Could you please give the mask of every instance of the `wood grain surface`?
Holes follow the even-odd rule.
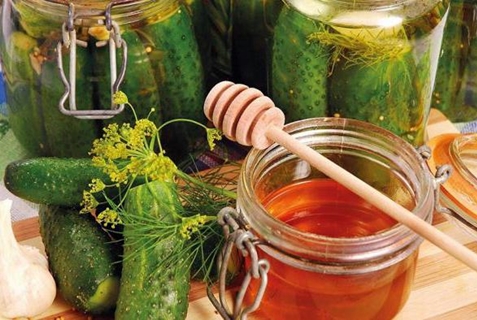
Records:
[[[422,319],[447,320],[477,319],[477,273],[425,240],[420,248],[416,274],[411,294],[409,299],[401,312],[396,316],[395,320],[418,320]],[[221,319],[207,297],[204,285],[194,282],[191,287],[190,298],[190,303],[187,320],[210,320]],[[472,234],[463,229],[455,223],[446,219],[436,212],[433,223],[436,227],[477,253],[477,234]],[[14,231],[18,241],[28,244],[44,249],[39,234],[37,218],[31,218],[14,223]],[[48,311],[33,320],[67,320],[92,319],[93,317],[76,312],[58,296],[54,303]],[[440,112],[433,110],[430,118],[431,136],[437,133],[444,133],[454,129]],[[440,130],[438,124],[442,124]]]

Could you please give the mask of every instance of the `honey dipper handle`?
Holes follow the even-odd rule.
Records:
[[[446,252],[471,268],[477,271],[477,254],[438,229],[421,219],[405,208],[392,200],[366,183],[311,148],[302,144],[279,127],[271,125],[266,129],[265,134],[270,140],[274,141],[310,164],[328,176],[364,199],[396,220],[401,223]]]

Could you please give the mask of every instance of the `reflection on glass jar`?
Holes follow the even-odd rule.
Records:
[[[289,121],[326,115],[364,120],[388,129],[415,145],[421,145],[424,140],[424,133],[429,111],[443,32],[448,10],[448,2],[435,0],[419,1],[412,0],[392,1],[357,1],[285,0],[285,4],[276,24],[272,52],[271,81],[271,95],[276,104],[284,110]]]
[[[11,127],[17,138],[32,154],[64,157],[73,156],[78,157],[87,156],[92,140],[102,134],[102,128],[112,122],[130,122],[134,120],[133,112],[129,108],[109,120],[78,119],[59,112],[58,103],[66,90],[58,70],[58,58],[62,59],[66,77],[75,71],[76,96],[72,90],[68,100],[76,98],[76,109],[81,110],[101,110],[110,109],[112,105],[112,84],[116,79],[113,70],[122,68],[123,51],[117,48],[117,63],[110,63],[112,56],[107,41],[112,32],[106,17],[108,1],[73,1],[74,5],[69,7],[64,1],[46,0],[7,0],[2,3],[1,54],[5,74],[7,102]],[[125,77],[119,88],[127,95],[139,118],[147,117],[154,108],[149,118],[157,123],[180,117],[204,121],[202,105],[205,94],[201,59],[190,16],[177,0],[145,1],[146,0],[113,2],[109,12],[112,21],[119,26],[120,35],[127,45],[127,63]],[[198,135],[192,125],[186,127],[182,124],[164,131],[164,140],[170,157],[180,157],[192,149]],[[62,30],[63,22],[67,31],[75,31],[78,42],[75,56],[65,42]],[[65,43],[58,54],[57,45],[61,40]],[[72,21],[68,19],[72,6],[74,14]],[[74,62],[75,70],[70,67],[70,57]]]
[[[477,119],[477,7],[477,3],[472,0],[451,0],[449,16],[445,27],[441,53],[433,98],[432,106],[442,111],[451,121],[458,122],[470,121]]]
[[[267,259],[270,263],[267,287],[259,308],[253,315],[260,319],[381,319],[392,319],[405,304],[411,290],[421,238],[377,209],[279,146],[273,146],[263,151],[252,150],[245,159],[239,179],[237,209],[245,223],[256,236],[259,259]],[[434,203],[434,191],[431,175],[423,159],[410,144],[381,128],[361,121],[334,118],[300,120],[285,127],[286,131],[303,143],[311,147],[368,183],[428,222],[432,219]],[[259,286],[259,280],[253,280],[245,296],[248,304],[254,298]]]

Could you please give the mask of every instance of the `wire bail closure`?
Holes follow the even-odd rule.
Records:
[[[230,207],[225,207],[218,214],[218,222],[222,227],[226,241],[218,260],[219,274],[219,301],[213,294],[210,287],[206,288],[209,299],[222,317],[227,320],[246,320],[248,315],[258,309],[266,289],[268,282],[268,273],[270,265],[267,259],[259,259],[256,249],[256,245],[260,243],[257,238],[249,231],[245,230],[246,228],[240,221],[238,212],[234,209]],[[227,267],[235,246],[245,258],[249,256],[250,262],[250,266],[246,271],[245,275],[234,302],[233,309],[230,309],[226,300],[226,285]],[[260,286],[253,302],[248,306],[243,306],[243,300],[252,278],[256,279],[260,279]]]
[[[74,10],[74,6],[71,2],[68,9],[68,20],[62,24],[62,40],[57,43],[57,60],[61,78],[65,87],[65,91],[59,102],[59,108],[62,113],[66,115],[73,116],[80,119],[106,119],[111,118],[124,110],[124,104],[114,104],[114,95],[119,89],[125,75],[127,63],[127,43],[121,38],[119,26],[116,22],[112,21],[111,14],[112,2],[108,5],[104,13],[105,26],[109,33],[109,39],[106,41],[100,41],[96,42],[96,47],[101,47],[109,44],[111,87],[111,102],[110,109],[100,110],[101,109],[82,110],[78,110],[76,104],[76,58],[77,46],[84,48],[88,46],[87,42],[77,39],[74,23],[76,16]],[[69,77],[66,76],[63,66],[62,51],[64,47],[69,50],[70,57],[69,62]],[[120,69],[118,75],[116,53],[116,49],[122,49],[122,60]],[[68,108],[65,107],[66,100],[69,100]]]
[[[451,175],[453,170],[452,166],[448,164],[437,166],[433,181],[434,183],[434,188],[435,210],[440,213],[452,218],[456,220],[472,230],[477,231],[477,227],[464,218],[452,209],[448,207],[444,206],[440,203],[441,185],[445,183],[449,179]],[[432,153],[428,146],[424,145],[418,149],[418,151],[423,159],[426,160],[430,159]]]

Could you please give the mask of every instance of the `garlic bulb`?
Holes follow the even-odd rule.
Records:
[[[0,318],[33,317],[45,311],[50,307],[54,300],[56,295],[56,284],[51,274],[48,269],[48,262],[45,256],[35,247],[19,244],[16,240],[13,232],[11,220],[11,211],[12,201],[8,199],[0,201]]]

